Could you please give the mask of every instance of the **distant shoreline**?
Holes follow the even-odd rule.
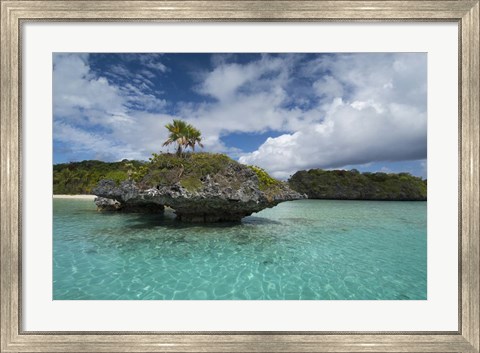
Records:
[[[56,199],[54,198],[61,199],[88,199],[93,200],[98,196],[94,195],[84,195],[86,194],[70,195],[59,194],[55,195],[54,193],[53,198]]]

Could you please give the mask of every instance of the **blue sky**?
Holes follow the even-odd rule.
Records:
[[[276,177],[284,179],[298,170],[315,168],[334,169],[356,169],[363,171],[407,172],[426,178],[427,136],[427,56],[423,53],[356,53],[322,54],[280,53],[187,54],[126,53],[54,53],[53,58],[53,133],[54,163],[97,159],[107,161],[130,159],[146,160],[153,153],[173,151],[173,147],[161,147],[168,135],[164,125],[175,119],[186,120],[201,130],[205,151],[226,153],[242,163],[258,165]]]

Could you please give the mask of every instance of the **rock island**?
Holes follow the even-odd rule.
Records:
[[[119,182],[112,180],[101,180],[91,192],[99,197],[94,200],[99,210],[137,211],[144,212],[162,212],[165,206],[174,209],[178,220],[189,222],[205,222],[238,221],[245,217],[269,207],[273,207],[281,202],[306,198],[306,196],[290,189],[287,184],[271,177],[261,168],[243,165],[222,154],[204,153],[187,153],[181,155],[166,153],[153,155],[149,162],[131,173],[131,179]]]

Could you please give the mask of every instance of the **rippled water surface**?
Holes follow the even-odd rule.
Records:
[[[295,300],[368,299],[427,299],[426,202],[390,202],[307,200],[287,202],[244,219],[241,224],[189,225],[174,221],[171,211],[162,216],[97,212],[91,200],[54,199],[53,266],[53,299],[197,299]]]

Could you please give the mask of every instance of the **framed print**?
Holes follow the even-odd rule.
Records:
[[[1,1],[1,352],[280,351],[479,352],[479,138],[479,1],[135,1]]]

